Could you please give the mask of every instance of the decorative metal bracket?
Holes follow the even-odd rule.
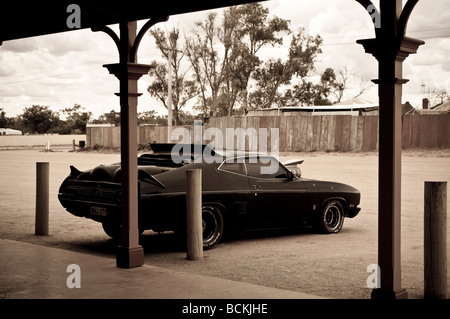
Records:
[[[372,2],[371,0],[355,0],[359,3],[360,3],[369,14],[371,16],[374,26],[376,37],[380,36],[379,35],[379,29],[380,29],[377,25],[377,21],[378,23],[379,22],[380,16],[380,12]],[[372,12],[372,13],[368,10],[372,9],[376,12]]]
[[[401,35],[405,36],[406,34],[406,29],[408,21],[412,12],[412,11],[418,2],[420,0],[408,0],[404,7],[398,22],[398,34]]]
[[[116,33],[110,28],[107,26],[95,26],[97,27],[93,27],[90,29],[94,32],[100,32],[100,31],[104,32],[110,36],[113,40],[116,45],[118,50],[119,50],[120,46],[120,40]]]
[[[406,30],[408,21],[413,10],[419,0],[408,0],[403,9],[397,24],[397,36],[402,36],[403,38],[406,34]],[[380,33],[375,20],[380,17],[380,13],[375,6],[371,0],[355,0],[363,6],[370,15],[374,23],[376,36],[378,38]],[[374,8],[375,12],[371,14],[369,11],[370,8]]]
[[[169,17],[165,16],[166,17],[161,17],[153,18],[146,22],[137,35],[135,41],[134,41],[129,53],[129,62],[136,63],[137,59],[137,52],[141,41],[146,32],[154,25],[157,23],[167,21]],[[98,26],[90,28],[94,32],[102,31],[106,33],[112,38],[116,45],[120,54],[120,38],[112,29],[107,26]]]
[[[382,32],[383,26],[379,27],[375,26],[375,31],[376,37],[372,39],[364,39],[355,41],[363,46],[366,52],[371,54],[379,61],[395,58],[398,61],[403,61],[411,54],[416,53],[419,46],[424,44],[426,42],[416,39],[410,38],[405,36],[408,21],[413,9],[419,0],[408,0],[403,9],[397,22],[396,29],[388,36],[386,36],[386,32]],[[359,3],[367,10],[367,8],[375,8],[374,4],[369,0],[355,0]],[[377,11],[377,14],[384,14],[381,12]],[[370,17],[374,17],[372,13]]]

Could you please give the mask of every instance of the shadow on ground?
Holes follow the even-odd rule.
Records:
[[[172,232],[157,233],[150,231],[146,231],[140,236],[139,243],[144,249],[146,255],[150,254],[171,253],[186,252],[186,240],[181,238]],[[102,239],[94,238],[96,239],[73,240],[54,245],[64,249],[87,252],[104,255],[115,255],[117,247],[120,243],[118,241],[108,238]],[[306,228],[300,229],[282,229],[260,230],[255,230],[247,231],[237,238],[222,241],[221,244],[233,245],[237,243],[242,244],[250,241],[271,239],[295,236],[314,234],[313,230]]]

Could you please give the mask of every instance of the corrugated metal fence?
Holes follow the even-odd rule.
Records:
[[[180,142],[184,137],[184,142],[192,142],[200,137],[203,143],[207,144],[214,140],[216,146],[231,147],[235,149],[258,150],[265,150],[269,151],[275,146],[281,151],[367,151],[378,150],[378,116],[355,116],[339,115],[317,116],[302,116],[251,116],[211,118],[210,122],[201,127],[188,126],[172,127],[172,142]],[[450,114],[446,115],[403,115],[403,122],[402,142],[404,149],[415,148],[450,148]],[[120,127],[87,127],[86,145],[91,146],[120,147]],[[138,131],[138,144],[145,144],[153,142],[167,142],[168,128],[160,126],[139,126]]]

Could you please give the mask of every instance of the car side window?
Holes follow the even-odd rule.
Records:
[[[282,178],[286,178],[288,177],[286,169],[280,165],[280,163],[274,159],[265,158],[264,160],[252,158],[246,159],[247,175],[252,177],[259,178],[269,179]]]
[[[246,172],[245,167],[243,162],[229,161],[231,162],[225,162],[221,165],[219,169],[227,172],[234,173],[242,175],[246,175]]]

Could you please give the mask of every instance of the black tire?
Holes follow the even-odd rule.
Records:
[[[203,243],[203,248],[208,249],[212,247],[218,243],[222,239],[224,225],[222,213],[218,208],[214,206],[207,205],[202,207],[202,221]]]
[[[337,200],[332,200],[327,202],[320,213],[316,222],[317,224],[316,226],[319,231],[326,234],[337,233],[342,229],[344,221],[344,210],[342,204]]]
[[[103,222],[102,225],[103,229],[108,236],[116,240],[119,240],[120,238],[121,233],[120,226],[118,223],[107,222]]]
[[[118,223],[108,222],[103,222],[102,225],[103,229],[108,236],[115,240],[120,240],[121,232],[121,227]],[[143,229],[139,228],[139,235],[143,235],[141,234],[146,230],[144,229]]]

